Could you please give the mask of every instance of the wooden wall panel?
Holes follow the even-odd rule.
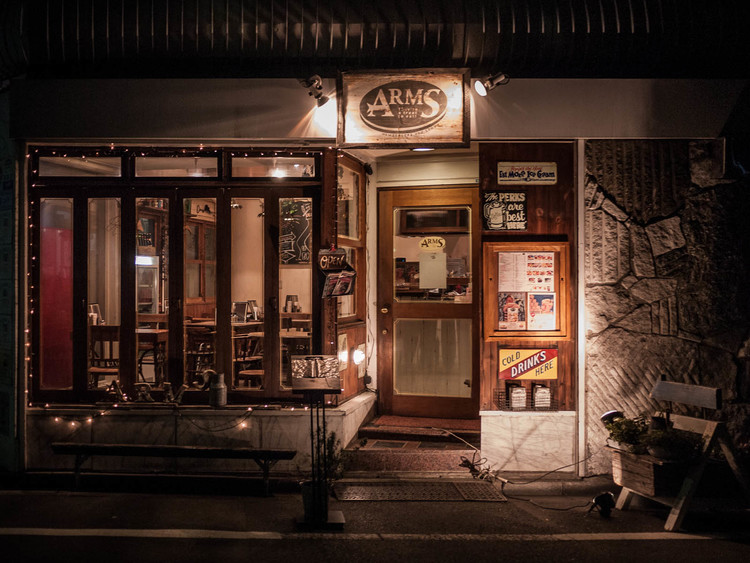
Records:
[[[497,411],[496,390],[505,384],[498,380],[498,348],[558,348],[558,378],[553,385],[559,410],[576,410],[577,347],[576,343],[577,311],[576,288],[577,257],[576,252],[576,195],[575,144],[570,142],[481,143],[479,153],[480,183],[482,191],[524,191],[527,195],[527,229],[523,231],[482,231],[482,242],[517,242],[521,251],[525,242],[568,242],[570,250],[567,290],[563,298],[567,299],[568,323],[564,338],[535,338],[533,332],[526,336],[515,335],[490,341],[483,338],[481,356],[480,381],[480,409]],[[497,185],[497,162],[557,162],[558,179],[555,185],[530,185],[522,183]],[[483,310],[496,305],[496,296],[482,295]],[[530,394],[533,380],[521,382]],[[483,280],[487,270],[493,264],[482,264]]]

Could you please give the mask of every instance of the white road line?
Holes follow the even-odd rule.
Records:
[[[350,541],[370,541],[374,540],[395,541],[580,541],[673,541],[722,539],[716,536],[663,532],[592,533],[544,534],[412,534],[319,532],[299,533],[287,533],[256,531],[237,531],[186,529],[111,529],[103,528],[81,529],[46,528],[22,528],[0,528],[0,536],[38,536],[136,538],[257,540],[332,539]]]

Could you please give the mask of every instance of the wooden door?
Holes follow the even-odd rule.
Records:
[[[478,376],[480,335],[478,308],[480,292],[476,274],[479,258],[476,236],[479,232],[478,189],[469,187],[443,188],[395,189],[380,192],[378,279],[378,361],[381,412],[406,416],[453,418],[477,418],[479,397]]]

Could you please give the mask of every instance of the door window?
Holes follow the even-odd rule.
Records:
[[[396,302],[429,301],[470,303],[472,298],[471,261],[471,211],[469,207],[461,207],[399,208],[394,209],[393,259],[394,269],[393,289]]]

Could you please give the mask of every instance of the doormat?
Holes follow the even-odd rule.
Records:
[[[333,490],[337,499],[343,501],[468,501],[503,502],[508,500],[498,488],[486,481],[455,481],[403,482],[399,481],[382,483],[376,482],[344,483],[336,483]]]

